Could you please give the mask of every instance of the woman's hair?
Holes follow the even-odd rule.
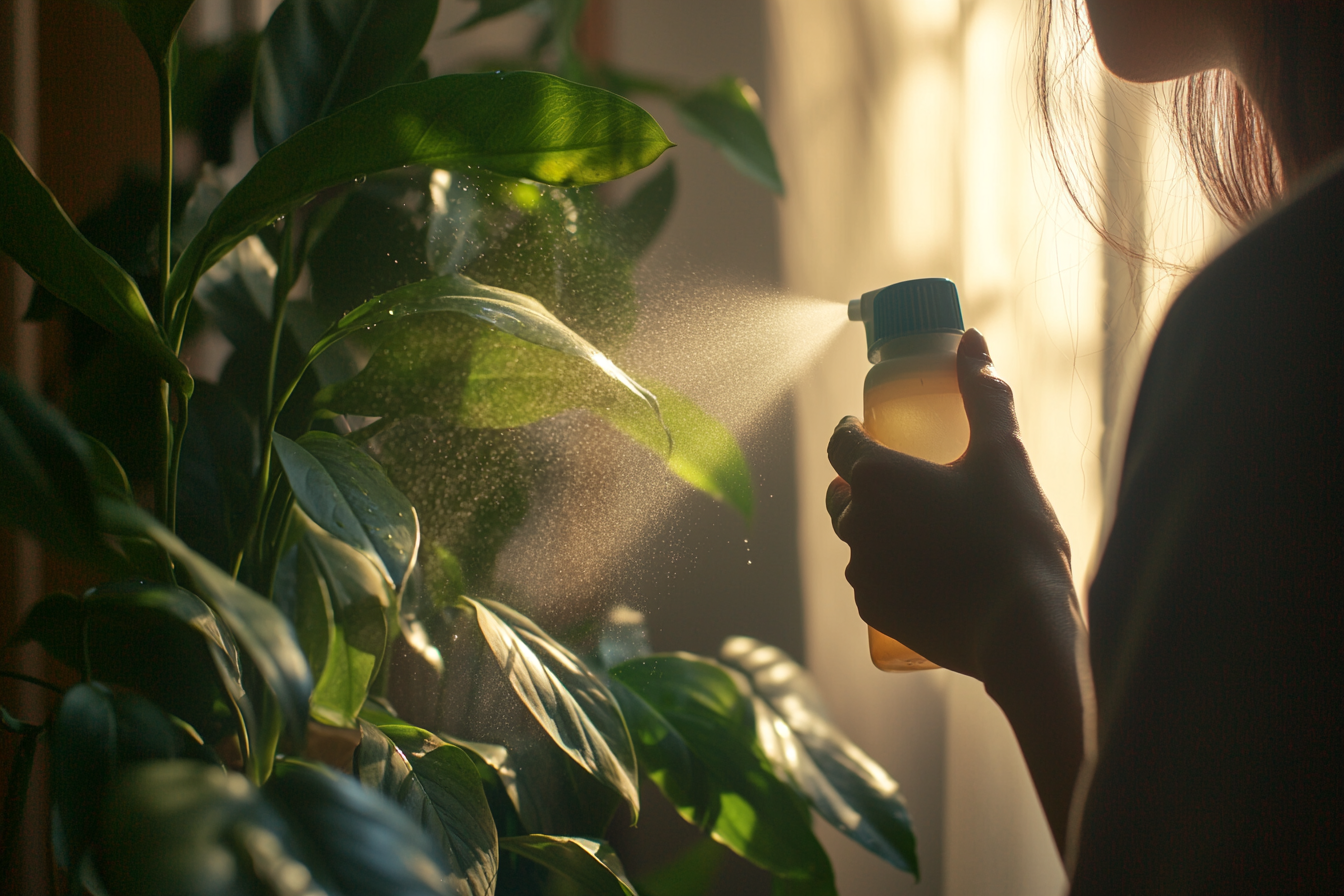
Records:
[[[1247,91],[1229,71],[1211,70],[1186,77],[1175,85],[1168,117],[1196,179],[1214,210],[1231,226],[1241,226],[1273,202],[1285,190],[1282,165],[1267,123]],[[1113,231],[1105,219],[1108,209],[1115,213],[1115,198],[1109,195],[1101,175],[1099,160],[1089,151],[1079,156],[1077,142],[1081,124],[1095,114],[1090,86],[1079,70],[1094,41],[1082,0],[1040,0],[1034,63],[1035,88],[1047,147],[1069,195],[1090,225],[1112,246],[1135,261],[1147,256],[1146,250]]]

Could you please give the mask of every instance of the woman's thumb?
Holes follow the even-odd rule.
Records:
[[[978,330],[970,329],[963,336],[958,349],[958,380],[966,414],[969,421],[971,445],[996,442],[1011,436],[1017,428],[1011,387],[997,375],[984,337]]]

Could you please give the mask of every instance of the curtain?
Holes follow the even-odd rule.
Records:
[[[841,302],[903,278],[945,276],[959,283],[966,322],[984,332],[997,367],[1014,388],[1020,425],[1037,474],[1070,538],[1080,595],[1094,564],[1108,481],[1112,489],[1137,376],[1168,298],[1190,267],[1226,236],[1194,192],[1156,112],[1154,89],[1125,88],[1103,79],[1089,51],[1080,74],[1093,115],[1076,123],[1081,158],[1109,198],[1100,216],[1142,252],[1173,246],[1157,261],[1139,261],[1106,248],[1068,200],[1036,128],[1029,51],[1035,32],[1035,9],[1012,0],[768,0],[772,50],[770,122],[789,193],[780,207],[785,286],[794,292]],[[1011,729],[978,682],[944,671],[885,676],[868,665],[865,634],[843,574],[849,551],[832,533],[822,496],[833,473],[824,454],[829,434],[843,413],[860,414],[866,362],[862,327],[854,323],[832,344],[795,390],[800,557],[808,660],[841,726],[897,777],[908,800],[920,847],[923,881],[915,891],[911,879],[819,826],[836,863],[842,894],[1038,894],[1064,891],[1064,873]]]

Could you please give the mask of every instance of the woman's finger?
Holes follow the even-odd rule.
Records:
[[[825,499],[825,504],[832,521],[833,527],[838,533],[839,517],[848,506],[851,499],[851,492],[849,484],[843,478],[837,477],[828,486]]]
[[[958,378],[964,406],[970,427],[970,441],[972,446],[999,443],[1015,434],[1017,427],[1011,387],[997,375],[984,338],[976,329],[970,329],[964,334],[958,349]]]
[[[882,449],[881,445],[869,437],[858,418],[846,415],[838,424],[828,446],[828,457],[833,468],[840,477],[846,481],[851,481],[853,467],[861,459]]]

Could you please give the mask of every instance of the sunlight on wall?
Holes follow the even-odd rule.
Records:
[[[986,334],[996,365],[1014,388],[1021,429],[1038,476],[1071,540],[1080,594],[1093,566],[1107,491],[1102,456],[1121,457],[1108,441],[1122,445],[1138,373],[1172,292],[1225,236],[1194,190],[1153,106],[1153,89],[1105,87],[1094,58],[1081,61],[1082,106],[1091,108],[1078,144],[1094,175],[1125,203],[1127,234],[1139,247],[1164,246],[1160,264],[1129,262],[1105,247],[1072,205],[1038,139],[1029,66],[1030,11],[1016,0],[831,0],[770,0],[774,102],[769,114],[789,192],[780,209],[786,288],[839,301],[901,279],[943,275],[959,282],[966,321]],[[1063,872],[1011,729],[977,682],[945,671],[890,677],[871,669],[844,570],[849,550],[835,538],[821,500],[832,473],[824,449],[840,416],[859,412],[866,361],[860,330],[846,331],[799,386],[796,396],[800,555],[809,661],[840,724],[895,775],[907,797],[919,840],[924,879],[919,885],[839,838],[827,838],[843,894],[1058,894],[1065,886]]]

